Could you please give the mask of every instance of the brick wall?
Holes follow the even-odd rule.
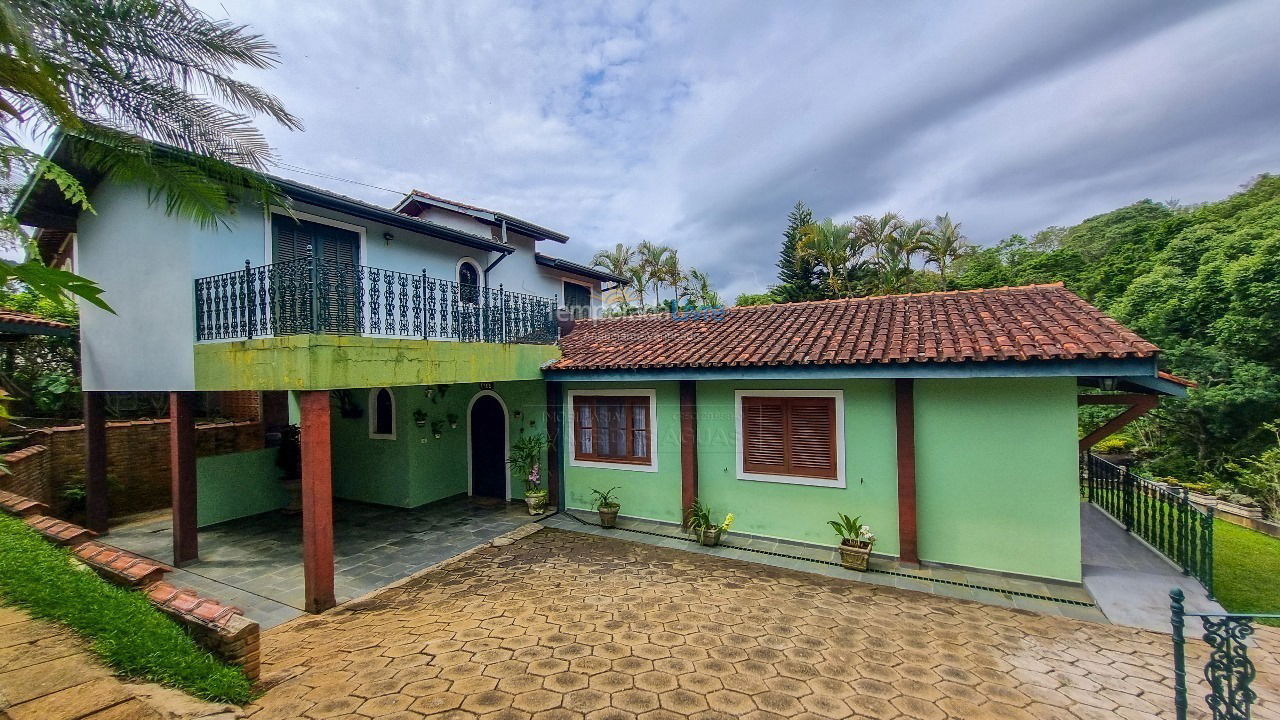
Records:
[[[49,480],[50,451],[46,445],[34,445],[2,456],[7,470],[0,477],[0,489],[26,497],[47,505],[52,503],[52,489]]]
[[[112,517],[169,507],[169,419],[111,422],[107,424],[107,447],[109,500]],[[34,440],[39,444],[4,456],[12,474],[0,477],[0,489],[31,497],[50,505],[57,515],[67,510],[62,490],[69,485],[83,484],[85,473],[85,442],[83,425],[48,428],[37,432]],[[197,424],[197,454],[202,457],[263,449],[263,428],[258,421]],[[37,447],[46,448],[43,452],[31,453]]]
[[[261,394],[256,391],[225,391],[217,393],[217,403],[219,412],[222,417],[234,420],[249,420],[258,421],[262,419],[262,403]]]

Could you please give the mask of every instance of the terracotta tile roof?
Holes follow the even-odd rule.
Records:
[[[1059,284],[966,291],[958,291],[729,308],[723,320],[673,320],[667,313],[580,322],[561,342],[563,357],[547,369],[564,370],[785,365],[844,365],[880,363],[989,361],[1004,360],[1151,357],[1160,350]]]
[[[33,314],[5,309],[0,309],[0,323],[4,323],[35,326],[56,329],[70,329],[72,326],[66,323],[50,320]]]

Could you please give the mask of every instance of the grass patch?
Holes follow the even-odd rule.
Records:
[[[69,550],[50,544],[20,520],[0,514],[0,600],[28,611],[31,615],[64,624],[88,640],[94,652],[119,673],[180,689],[199,698],[242,704],[252,699],[251,684],[240,669],[226,665],[197,645],[181,626],[155,609],[141,593],[110,584],[93,573],[71,563]]]
[[[1280,539],[1222,520],[1214,520],[1214,581],[1216,598],[1228,611],[1244,613],[1280,613]],[[1261,619],[1260,623],[1280,627],[1280,619]]]

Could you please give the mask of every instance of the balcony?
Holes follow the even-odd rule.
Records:
[[[247,262],[244,269],[194,280],[197,341],[240,340],[310,334],[447,340],[461,342],[554,344],[558,338],[554,299],[496,289],[462,285],[450,280],[359,265],[308,258],[254,267]]]
[[[466,285],[418,274],[308,258],[254,267],[195,280],[194,388],[198,390],[304,390],[527,380],[541,379],[541,366],[559,357],[554,299]]]

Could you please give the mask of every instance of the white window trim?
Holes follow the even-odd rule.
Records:
[[[834,488],[846,488],[845,465],[844,399],[842,390],[798,390],[735,390],[735,426],[737,477],[742,480]],[[744,467],[744,448],[742,400],[745,397],[829,397],[835,399],[835,434],[836,476],[835,481],[806,477],[745,472]]]
[[[273,246],[272,219],[273,214],[278,214],[289,218],[291,214],[295,218],[354,232],[358,234],[358,256],[360,265],[367,265],[366,248],[366,230],[364,226],[355,225],[325,217],[294,210],[288,210],[275,206],[270,206],[264,223],[265,229],[265,264],[272,264]]]
[[[591,468],[645,472],[658,472],[659,439],[656,408],[656,389],[631,389],[627,390],[597,389],[589,390],[568,390],[569,423],[566,435],[568,444],[568,461],[571,466]],[[577,460],[576,455],[576,410],[575,399],[581,396],[616,396],[645,397],[649,398],[648,425],[650,436],[650,463],[646,464]]]
[[[394,391],[389,387],[370,388],[368,399],[368,411],[369,418],[368,422],[369,438],[380,440],[396,440],[396,434],[398,415],[397,403]],[[377,394],[386,389],[391,399],[392,417],[390,434],[380,434],[376,432],[377,422]]]

